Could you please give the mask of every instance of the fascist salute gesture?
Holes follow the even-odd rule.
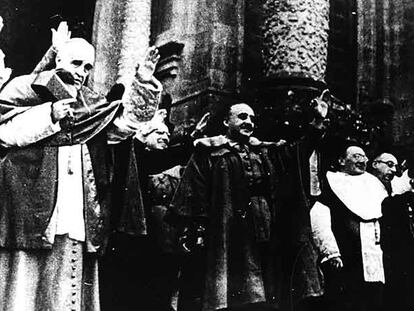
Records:
[[[160,58],[160,55],[158,50],[154,45],[147,50],[143,63],[139,64],[137,70],[137,76],[142,79],[141,80],[145,81],[149,81],[152,77],[154,72],[157,64]]]

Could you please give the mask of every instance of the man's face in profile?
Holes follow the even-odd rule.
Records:
[[[375,175],[383,182],[391,182],[391,181],[394,177],[397,171],[397,167],[398,163],[397,159],[391,154],[387,153],[383,153],[374,160],[372,164],[373,170],[374,175]]]

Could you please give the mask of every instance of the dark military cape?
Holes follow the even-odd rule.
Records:
[[[261,153],[268,172],[267,191],[272,207],[273,219],[268,220],[272,232],[269,249],[265,247],[265,257],[269,266],[265,267],[266,280],[265,285],[268,299],[275,298],[282,307],[292,306],[305,297],[321,295],[320,277],[317,267],[317,255],[311,241],[309,212],[311,204],[309,189],[309,157],[324,133],[317,129],[310,127],[306,137],[294,143],[278,147],[258,142],[252,147]],[[214,226],[216,239],[224,241],[233,210],[237,209],[248,201],[249,193],[243,180],[236,157],[226,146],[212,141],[212,147],[196,152],[189,163],[172,204],[172,220],[176,216],[175,222],[192,222],[196,221],[207,222],[209,227]],[[226,275],[226,265],[219,261],[211,265],[207,264],[205,274],[207,278],[204,284],[211,284],[209,290],[218,292],[220,288],[213,289],[215,281]],[[221,258],[228,250],[217,244],[211,251]],[[214,224],[209,223],[212,213],[217,213],[214,218],[221,220]],[[201,260],[213,255],[201,255]],[[237,186],[231,191],[228,185]],[[203,283],[198,294],[203,290]],[[209,189],[206,185],[214,185]],[[198,271],[203,269],[197,266]]]
[[[273,237],[267,237],[266,242],[259,238],[261,232],[272,231],[276,212],[275,191],[277,183],[273,165],[270,159],[268,147],[261,143],[248,146],[260,156],[266,177],[264,183],[266,189],[262,189],[267,199],[270,214],[265,213],[260,216],[260,211],[249,210],[250,192],[247,180],[244,176],[241,160],[237,152],[231,147],[223,136],[208,140],[204,140],[202,146],[198,147],[189,162],[171,205],[172,213],[169,220],[183,226],[192,227],[202,224],[206,227],[205,248],[193,253],[194,262],[188,262],[183,271],[184,285],[181,289],[180,298],[184,310],[215,310],[220,308],[269,301],[274,297],[274,277],[273,273],[274,261],[272,247],[275,243],[270,241]],[[201,304],[189,305],[194,294],[194,303],[201,298]],[[239,216],[247,211],[245,218]]]

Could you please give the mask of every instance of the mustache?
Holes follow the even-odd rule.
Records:
[[[250,124],[243,124],[239,127],[242,129],[245,129],[251,131],[255,130],[254,129],[254,126]]]
[[[359,168],[366,168],[366,163],[360,162],[358,163],[356,163],[355,166]]]
[[[167,139],[158,139],[159,144],[160,143],[163,143],[168,144],[169,142],[169,140]]]

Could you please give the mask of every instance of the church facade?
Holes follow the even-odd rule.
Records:
[[[255,103],[264,125],[261,131],[264,136],[273,131],[283,111],[282,107],[297,105],[302,106],[322,90],[328,87],[332,94],[346,105],[360,111],[365,111],[381,125],[387,128],[387,142],[403,146],[413,146],[414,54],[413,20],[414,2],[406,0],[234,0],[229,1],[211,0],[75,0],[70,2],[61,0],[22,0],[18,2],[4,0],[0,12],[5,25],[0,37],[0,47],[6,55],[6,65],[14,69],[14,75],[30,72],[50,43],[50,27],[56,27],[60,20],[68,20],[74,36],[83,36],[92,41],[97,49],[95,70],[88,84],[105,93],[113,83],[120,82],[128,84],[135,71],[135,67],[148,46],[154,44],[160,49],[161,59],[156,74],[165,87],[164,98],[171,109],[170,120],[176,127],[177,132],[184,131],[207,110],[213,110],[219,115],[224,103],[242,99]]]

